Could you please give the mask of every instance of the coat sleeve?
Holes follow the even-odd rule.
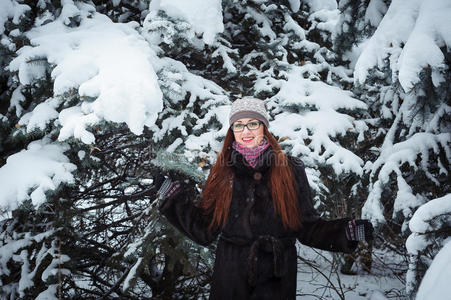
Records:
[[[203,246],[207,246],[214,241],[215,241],[219,233],[217,228],[208,229],[212,217],[203,213],[200,208],[196,206],[190,199],[189,195],[182,185],[182,191],[173,198],[165,199],[159,208],[160,212],[166,217],[169,222],[181,232],[194,242]]]
[[[314,207],[310,188],[303,163],[298,158],[291,158],[293,165],[295,179],[299,202],[299,206],[301,213],[301,220],[302,226],[297,233],[297,238],[302,244],[316,248],[329,251],[350,253],[354,251],[359,242],[347,240],[345,230],[349,218],[337,219],[328,221],[321,218]]]

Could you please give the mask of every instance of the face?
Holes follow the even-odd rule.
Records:
[[[264,124],[260,124],[259,128],[254,130],[250,130],[246,127],[244,127],[243,131],[239,132],[233,132],[236,141],[243,146],[250,148],[252,148],[260,144],[264,137]],[[251,122],[258,122],[258,120],[250,118],[243,118],[234,122],[234,124],[240,123],[245,125]]]

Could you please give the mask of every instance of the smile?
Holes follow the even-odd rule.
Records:
[[[243,142],[249,142],[253,140],[255,138],[253,137],[245,137],[247,138],[242,138]]]

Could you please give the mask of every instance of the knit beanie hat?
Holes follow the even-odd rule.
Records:
[[[264,101],[259,99],[253,98],[242,98],[234,101],[232,104],[229,120],[230,125],[236,121],[242,118],[253,118],[258,120],[264,123],[267,128],[269,123],[265,105]]]

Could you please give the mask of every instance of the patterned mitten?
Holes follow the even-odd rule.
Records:
[[[160,201],[173,197],[178,194],[181,190],[181,186],[179,181],[176,181],[172,182],[170,178],[166,178],[159,189],[157,193],[158,194],[158,198]]]
[[[345,227],[346,236],[349,241],[368,241],[366,242],[373,240],[373,227],[371,223],[367,220],[352,220],[347,223],[346,229]]]

